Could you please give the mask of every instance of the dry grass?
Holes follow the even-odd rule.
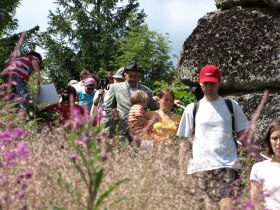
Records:
[[[183,209],[204,209],[204,203],[199,194],[193,195],[194,189],[190,189],[189,184],[190,180],[186,175],[186,160],[189,152],[182,145],[180,140],[177,139],[170,142],[155,144],[152,150],[148,151],[130,147],[118,149],[114,148],[107,152],[108,160],[104,163],[105,173],[103,182],[101,186],[102,192],[112,184],[125,178],[130,179],[111,194],[104,204],[105,205],[121,197],[126,197],[121,202],[110,208],[111,209],[122,210],[126,209],[131,210],[145,209],[150,210],[174,209],[178,210]],[[67,131],[61,128],[54,128],[50,129],[45,127],[40,134],[35,131],[31,131],[25,140],[29,149],[29,156],[27,160],[22,160],[11,174],[17,174],[28,169],[32,171],[34,175],[27,191],[26,203],[30,209],[51,209],[50,206],[56,206],[68,209],[85,209],[75,199],[75,192],[81,191],[83,195],[86,195],[86,189],[79,175],[68,158],[74,153],[67,147]],[[73,188],[72,195],[68,193],[65,187],[58,185],[58,179],[60,174],[64,179],[73,182]],[[18,209],[19,204],[15,203],[10,209]],[[85,203],[85,196],[81,197]]]

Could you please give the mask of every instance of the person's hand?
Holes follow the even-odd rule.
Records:
[[[174,100],[174,104],[177,106],[183,105],[183,103],[179,100]]]
[[[99,92],[99,96],[103,95],[105,92],[105,90],[104,89],[100,89]]]
[[[40,77],[37,81],[37,85],[39,86],[43,84],[43,79],[41,78]]]

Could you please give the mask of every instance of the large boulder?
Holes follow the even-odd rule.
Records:
[[[216,7],[219,9],[225,10],[226,9],[230,9],[237,6],[269,6],[279,12],[280,12],[280,0],[215,0]]]
[[[236,100],[241,106],[250,121],[253,114],[256,110],[261,100],[263,92],[267,88],[270,92],[269,97],[257,121],[256,133],[259,138],[258,143],[263,146],[261,139],[268,125],[271,121],[280,117],[280,110],[279,106],[280,100],[280,14],[272,8],[266,6],[252,7],[243,7],[239,6],[226,10],[217,10],[206,15],[198,21],[198,25],[184,43],[177,66],[178,73],[182,81],[189,86],[198,86],[198,75],[200,70],[204,65],[212,63],[218,66],[222,73],[222,85],[219,93],[224,97]],[[199,90],[197,94],[199,97]]]
[[[222,72],[223,80],[222,91],[227,92],[254,90],[262,90],[263,88],[280,89],[280,14],[267,7],[263,8],[259,7],[236,7],[229,10],[217,10],[206,15],[198,21],[198,25],[184,43],[177,66],[178,72],[182,81],[188,85],[197,85],[198,73],[202,66],[211,63],[217,65]]]

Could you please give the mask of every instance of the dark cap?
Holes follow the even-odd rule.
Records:
[[[129,64],[126,68],[125,66],[124,72],[129,71],[134,71],[142,73],[141,72],[139,68],[138,70],[137,64],[138,63],[133,63]]]

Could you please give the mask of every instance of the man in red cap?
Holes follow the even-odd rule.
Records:
[[[241,166],[237,154],[237,150],[233,134],[233,128],[238,136],[242,136],[249,127],[249,123],[244,113],[238,103],[233,100],[226,100],[218,95],[218,90],[221,83],[221,74],[218,68],[214,65],[206,65],[201,70],[199,76],[199,83],[204,95],[202,99],[198,102],[189,104],[185,109],[178,130],[177,135],[183,137],[192,138],[192,158],[190,158],[188,165],[188,174],[192,174],[193,182],[193,186],[196,191],[200,190],[206,205],[206,209],[216,209],[218,204],[221,209],[231,209],[232,201],[235,195],[233,185],[239,178],[238,170]],[[248,145],[245,141],[243,145],[250,152],[257,148],[253,145]],[[234,117],[232,117],[228,103],[230,102]]]

